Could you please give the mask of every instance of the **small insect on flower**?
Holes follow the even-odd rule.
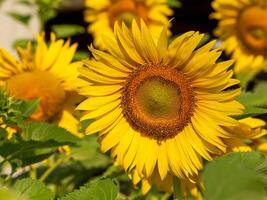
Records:
[[[114,33],[117,38],[108,40],[107,46],[108,52],[100,51],[90,46],[94,58],[86,61],[84,66],[80,70],[80,76],[89,83],[80,90],[80,94],[89,97],[77,107],[89,112],[80,119],[95,119],[86,130],[87,134],[99,133],[101,150],[105,152],[110,150],[114,160],[128,172],[136,170],[139,177],[150,177],[156,168],[162,180],[170,173],[178,177],[192,179],[202,167],[202,159],[211,160],[213,155],[217,155],[226,151],[227,146],[221,138],[230,138],[234,136],[222,126],[235,126],[239,123],[230,116],[243,113],[243,106],[234,99],[241,93],[239,89],[228,89],[240,82],[232,78],[233,72],[228,69],[233,61],[216,62],[222,52],[217,49],[211,50],[216,41],[211,42],[200,48],[196,49],[204,35],[197,32],[188,32],[176,38],[168,46],[167,25],[162,29],[162,33],[157,42],[152,39],[151,34],[144,21],[138,22],[134,20],[130,29],[124,24],[115,23]]]
[[[101,48],[105,48],[105,42],[102,38],[103,34],[113,36],[113,28],[116,20],[123,21],[126,25],[130,26],[133,19],[138,18],[142,18],[147,24],[152,33],[154,38],[158,37],[161,31],[161,26],[168,23],[168,16],[172,16],[173,12],[167,5],[167,0],[85,0],[85,6],[88,8],[85,12],[85,21],[90,23],[88,27],[88,32],[94,35],[94,44]]]
[[[211,14],[211,18],[219,20],[218,26],[215,30],[215,35],[221,38],[222,42],[222,46],[226,51],[227,54],[232,54],[233,59],[237,60],[235,67],[235,73],[246,72],[257,72],[264,67],[264,61],[266,60],[267,52],[267,0],[213,0],[212,7],[214,8],[215,12]]]
[[[70,46],[70,41],[56,40],[55,35],[51,33],[51,39],[49,47],[46,44],[44,38],[44,33],[37,36],[37,43],[36,50],[33,50],[31,43],[28,43],[27,48],[24,49],[20,48],[17,49],[20,60],[18,61],[4,49],[0,49],[0,86],[9,93],[8,94],[16,98],[25,100],[38,99],[40,100],[40,104],[36,111],[30,117],[31,120],[43,121],[56,123],[60,126],[67,129],[73,133],[78,134],[78,120],[72,115],[76,105],[82,99],[77,93],[77,87],[82,83],[77,79],[78,73],[77,68],[83,64],[80,62],[71,62],[77,48],[76,44]]]

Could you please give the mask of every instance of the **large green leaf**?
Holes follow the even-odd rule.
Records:
[[[54,141],[61,143],[74,143],[79,141],[79,138],[78,138],[73,135],[68,131],[65,129],[52,124],[45,123],[41,122],[28,122],[24,127],[22,134],[23,139],[27,141],[42,141],[42,142],[51,140]]]
[[[19,197],[15,194],[14,193],[14,192],[10,190],[6,187],[1,187],[0,190],[0,200],[18,200]]]
[[[259,165],[265,160],[264,156],[259,153],[255,152],[249,153],[232,153],[225,156],[217,159],[207,164],[204,171],[203,176],[205,190],[204,191],[204,196],[206,200],[234,200],[238,199],[247,200],[266,200],[264,184],[263,178],[262,174],[259,174],[255,168]]]
[[[43,183],[38,180],[34,180],[27,178],[16,181],[14,185],[10,187],[6,187],[6,186],[0,188],[0,200],[50,200],[54,199],[54,195],[52,191],[47,188]]]
[[[87,185],[80,188],[80,189],[73,192],[64,197],[59,199],[60,200],[90,200],[88,199],[97,200],[115,200],[117,196],[118,192],[118,186],[116,182],[114,180],[110,179],[103,179],[101,180],[97,180]]]
[[[34,180],[27,178],[26,179],[22,179],[17,181],[12,188],[18,195],[19,196],[18,200],[51,200],[55,197],[54,196],[53,192],[46,187],[43,183],[38,180]]]
[[[52,141],[42,142],[28,141],[24,142],[24,141],[19,142],[15,141],[16,142],[10,141],[4,141],[0,143],[0,155],[6,160],[10,162],[13,167],[13,168],[26,166],[32,164],[37,163],[41,161],[46,159],[54,153],[56,152],[57,147],[62,146],[62,145],[63,144]]]

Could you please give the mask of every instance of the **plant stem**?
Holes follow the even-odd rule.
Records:
[[[37,178],[36,174],[36,170],[35,166],[30,166],[30,169],[29,174],[31,178],[31,179],[35,180]]]
[[[48,168],[42,175],[39,180],[43,182],[44,181],[45,181],[48,176],[62,163],[63,163],[64,159],[58,159],[55,163]]]
[[[179,178],[175,176],[173,176],[173,188],[174,196],[174,200],[183,200],[183,197],[181,187],[181,183]]]

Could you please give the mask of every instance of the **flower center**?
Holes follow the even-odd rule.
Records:
[[[146,66],[135,72],[128,80],[127,84],[125,85],[122,97],[122,104],[124,115],[133,128],[141,132],[145,136],[147,136],[157,140],[164,140],[175,136],[188,124],[193,113],[194,105],[194,95],[189,82],[183,74],[175,69],[171,69],[159,66]]]
[[[168,118],[170,119],[176,116],[180,109],[181,101],[180,93],[179,88],[171,82],[160,77],[155,76],[143,81],[142,85],[137,89],[136,98],[139,110],[149,117],[156,120],[160,118]]]
[[[266,24],[267,18],[267,8],[265,8],[257,6],[252,6],[245,9],[244,9],[239,18],[238,23],[238,29],[240,33],[241,40],[247,49],[251,51],[253,54],[260,55],[266,55],[267,53],[267,22]]]
[[[8,93],[16,98],[26,100],[39,99],[40,101],[39,107],[37,109],[29,118],[33,120],[43,121],[47,121],[51,120],[56,114],[62,110],[62,105],[65,99],[66,94],[62,85],[58,79],[52,74],[48,72],[42,71],[33,71],[31,72],[25,72],[14,76],[7,80],[6,85],[6,89]]]
[[[133,19],[137,18],[141,18],[145,21],[147,21],[147,9],[145,5],[141,1],[125,0],[116,0],[109,8],[109,12],[108,10],[110,22],[110,26],[113,27],[116,20],[118,20],[122,21],[128,26],[130,26],[132,22]]]

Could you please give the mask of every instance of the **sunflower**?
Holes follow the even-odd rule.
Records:
[[[231,138],[226,138],[225,137],[224,142],[228,144],[228,151],[241,152],[248,152],[252,150],[253,149],[258,149],[263,143],[259,141],[261,141],[263,136],[265,136],[267,132],[264,128],[266,124],[263,120],[255,118],[250,117],[240,120],[239,121],[239,125],[234,127],[224,127],[230,132],[232,132],[235,137]],[[251,142],[248,144],[246,144],[246,140]]]
[[[168,23],[168,16],[171,16],[173,13],[171,9],[167,6],[167,0],[85,0],[86,11],[85,12],[85,20],[91,24],[88,27],[88,32],[92,34],[95,40],[95,45],[102,48],[105,48],[105,41],[102,37],[102,34],[105,33],[105,35],[112,36],[113,34],[113,29],[115,21],[118,20],[123,21],[125,24],[130,25],[133,18],[142,18],[148,25],[153,34],[153,37],[158,37],[161,30],[161,26]]]
[[[244,119],[239,120],[238,126],[228,127],[224,127],[230,132],[232,132],[233,136],[232,138],[224,138],[223,141],[228,145],[228,149],[226,153],[231,152],[249,152],[253,150],[251,149],[256,149],[261,151],[265,153],[267,152],[267,142],[262,140],[264,139],[261,137],[266,135],[266,131],[263,127],[267,124],[263,120],[249,117]],[[145,179],[141,179],[138,174],[136,170],[132,171],[130,175],[129,175],[132,180],[134,185],[141,183],[142,194],[148,193],[153,185],[160,191],[171,193],[173,192],[173,175],[168,173],[166,177],[162,180],[161,180],[158,172],[155,168],[150,178]],[[186,179],[181,179],[181,185],[182,193],[185,197],[190,196],[194,197],[194,199],[202,199],[201,191],[205,190],[202,181],[201,174],[199,174],[195,182],[191,182]],[[249,144],[245,144],[246,140],[251,142]]]
[[[257,72],[264,68],[267,54],[267,0],[213,0],[212,7],[214,8],[215,12],[211,14],[211,17],[219,20],[218,26],[215,30],[215,35],[221,38],[222,42],[222,46],[225,50],[227,54],[232,54],[233,59],[237,60],[235,67],[235,73],[246,72]]]
[[[76,104],[81,98],[77,92],[77,88],[82,83],[77,78],[78,73],[77,68],[83,63],[79,62],[71,62],[77,48],[77,44],[70,45],[70,41],[56,40],[55,35],[51,33],[51,42],[49,46],[45,44],[44,33],[37,36],[37,44],[35,52],[29,42],[26,48],[18,48],[19,61],[11,55],[5,49],[0,49],[0,87],[6,91],[10,95],[17,99],[29,100],[34,99],[39,99],[40,103],[36,111],[30,116],[30,120],[53,122],[77,135],[81,135],[78,132],[78,120],[72,115]]]
[[[77,109],[88,111],[80,120],[95,119],[86,129],[87,134],[99,133],[101,151],[106,152],[111,150],[111,154],[117,163],[123,167],[128,173],[135,170],[141,178],[150,177],[156,168],[163,181],[169,173],[178,177],[193,179],[201,168],[203,159],[211,160],[213,155],[217,155],[226,151],[227,146],[221,138],[232,138],[232,134],[224,129],[223,126],[237,126],[238,122],[230,116],[242,114],[243,106],[234,99],[239,95],[240,89],[228,89],[240,82],[232,78],[233,72],[228,69],[233,61],[216,62],[222,52],[217,49],[212,50],[215,40],[196,50],[204,35],[197,32],[188,32],[178,37],[168,45],[167,26],[164,27],[157,42],[153,40],[146,24],[142,20],[138,24],[134,19],[130,30],[125,24],[116,23],[114,29],[115,39],[109,39],[107,45],[108,52],[89,47],[94,58],[86,61],[84,66],[80,68],[80,77],[87,81],[87,85],[81,88],[80,94],[89,97],[79,105]]]
[[[141,179],[136,171],[134,171],[130,177],[133,181],[133,182],[136,186],[139,183],[141,183],[141,190],[143,195],[147,194],[151,189],[153,187],[157,188],[157,190],[163,192],[172,193],[173,191],[173,180],[174,176],[169,173],[168,173],[166,177],[162,180],[157,170],[154,170],[154,171],[151,176],[147,179]],[[184,198],[187,199],[188,197],[192,197],[197,200],[202,200],[201,190],[202,192],[203,190],[203,183],[201,180],[201,175],[199,175],[196,179],[195,183],[188,180],[189,179],[184,179],[180,180],[181,191]]]

